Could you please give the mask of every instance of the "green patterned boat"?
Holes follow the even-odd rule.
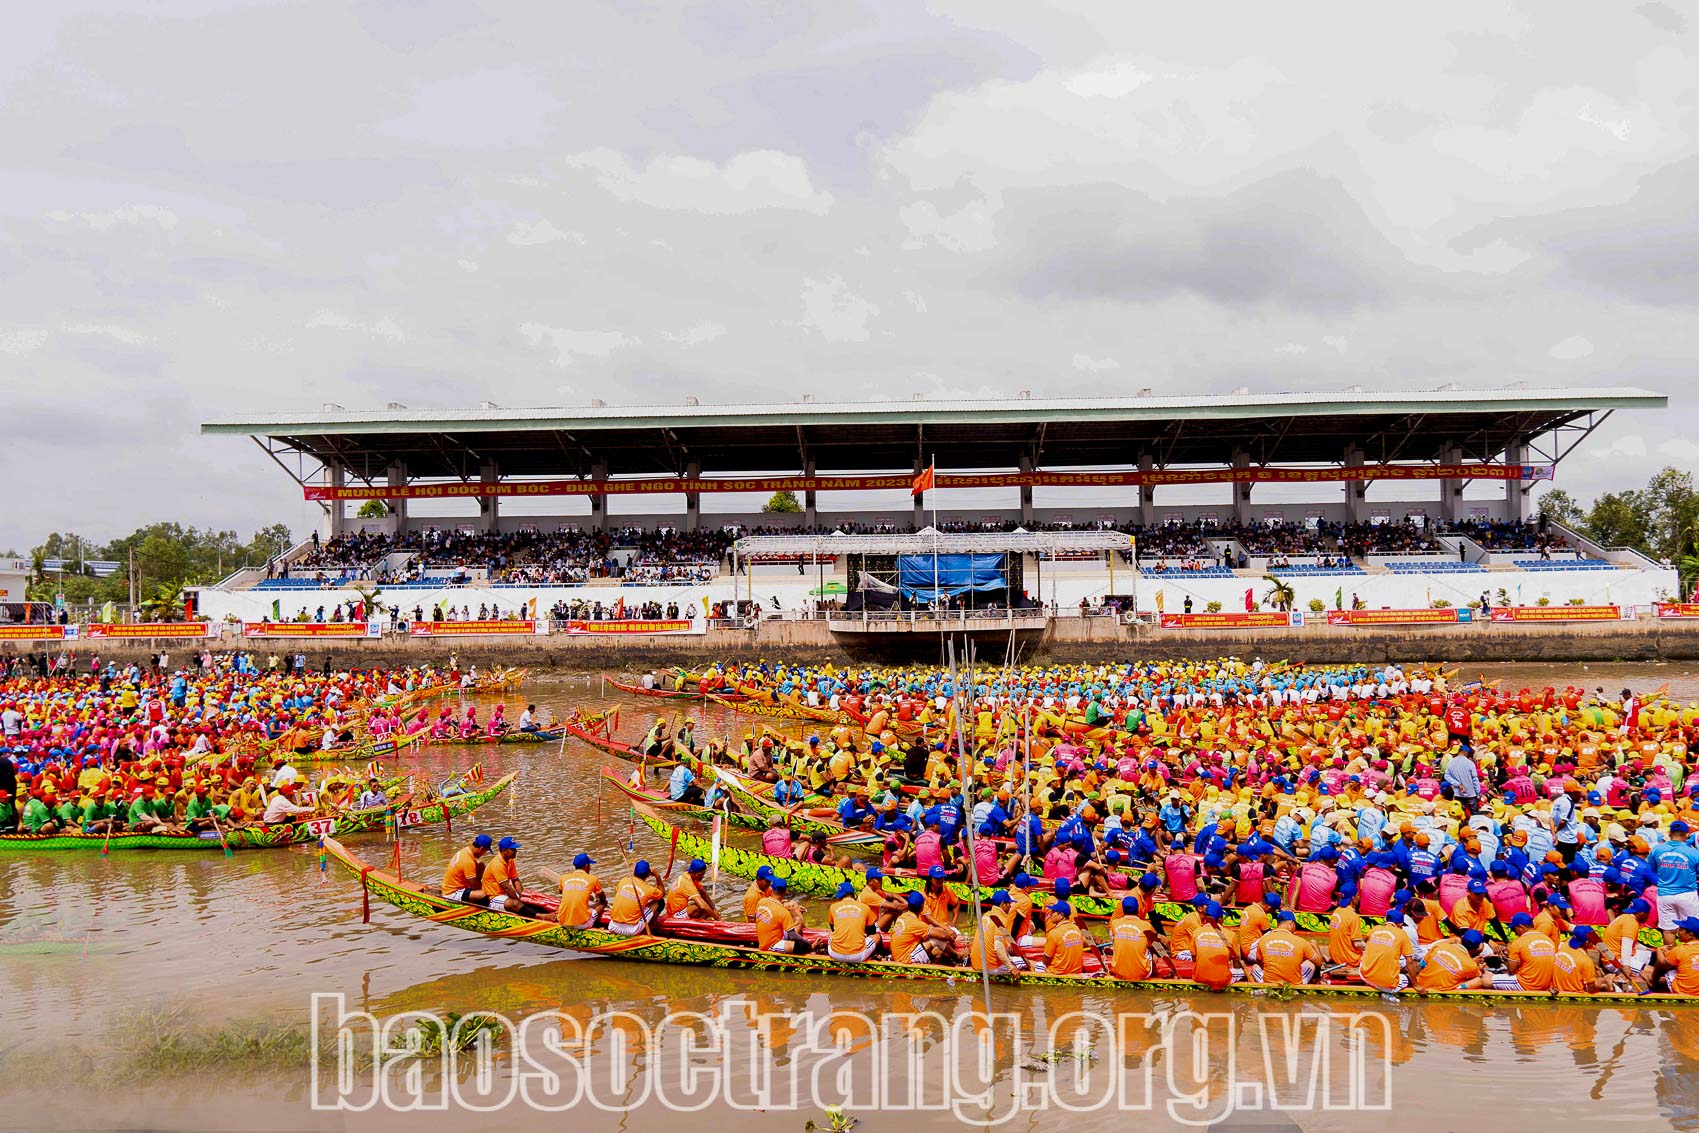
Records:
[[[672,924],[666,929],[699,937],[622,936],[602,929],[572,929],[551,921],[497,911],[443,897],[430,888],[404,880],[364,860],[330,837],[324,843],[327,854],[360,880],[367,921],[373,896],[416,918],[497,939],[520,941],[586,954],[655,963],[818,976],[907,981],[953,986],[957,980],[978,978],[974,968],[886,961],[839,961],[822,952],[800,955],[764,951],[752,946],[699,938],[717,929],[747,934],[752,926]],[[990,975],[991,982],[1001,985],[1194,995],[1200,986],[1184,979],[1120,980],[1097,975],[1064,975],[1030,971]],[[1670,994],[1636,995],[1624,993],[1572,994],[1484,991],[1429,992],[1426,998],[1493,1003],[1572,1003],[1675,1006],[1692,1006],[1695,1000]],[[1284,994],[1297,998],[1375,998],[1382,993],[1365,985],[1327,984],[1275,988],[1265,984],[1232,983],[1224,992],[1230,995]]]
[[[717,765],[712,768],[716,779],[725,786],[732,799],[764,820],[783,815],[789,828],[803,834],[824,833],[834,846],[855,845],[880,845],[883,840],[879,835],[869,832],[848,830],[840,823],[817,818],[779,805],[755,789],[751,781],[726,767]]]
[[[482,789],[397,812],[390,808],[374,808],[265,827],[241,827],[225,830],[222,842],[216,832],[180,835],[165,835],[138,833],[29,835],[25,834],[0,835],[0,852],[103,851],[141,850],[220,851],[226,842],[231,849],[271,848],[316,842],[321,837],[344,836],[385,831],[391,814],[400,813],[406,827],[438,824],[465,815],[495,798],[517,778],[514,772]]]

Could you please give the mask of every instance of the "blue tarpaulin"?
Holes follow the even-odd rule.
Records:
[[[906,597],[921,601],[933,601],[940,595],[948,597],[971,591],[990,591],[1004,589],[1007,584],[1004,569],[1006,555],[999,553],[980,554],[904,555],[897,558],[899,586]]]

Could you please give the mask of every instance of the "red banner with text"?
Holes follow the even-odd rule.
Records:
[[[674,635],[706,632],[706,623],[683,620],[634,620],[600,621],[573,620],[561,623],[560,632],[569,635]]]
[[[1655,609],[1656,617],[1663,619],[1699,618],[1699,603],[1657,603]]]
[[[454,622],[444,621],[426,621],[414,622],[409,625],[409,635],[416,637],[447,636],[516,635],[535,635],[537,623],[533,620],[509,621],[484,620]]]
[[[912,474],[875,476],[791,476],[736,478],[637,478],[613,480],[460,481],[441,483],[303,486],[304,498],[313,501],[346,501],[496,497],[644,495],[679,493],[769,493],[773,492],[911,490]],[[1511,481],[1552,479],[1549,466],[1485,464],[1456,465],[1393,465],[1311,468],[1260,467],[1077,472],[937,473],[935,488],[1078,487],[1114,487],[1233,483],[1325,483],[1401,480],[1469,479]]]
[[[1496,607],[1492,609],[1491,620],[1495,622],[1545,622],[1615,620],[1621,618],[1621,608],[1616,605],[1553,605],[1548,606],[1514,607]]]
[[[64,640],[74,635],[68,632],[69,627],[60,625],[16,624],[0,624],[0,640]]]
[[[250,622],[243,624],[243,636],[251,638],[273,637],[282,638],[359,638],[368,636],[368,622]]]
[[[212,623],[190,622],[173,623],[91,623],[85,627],[85,636],[92,638],[117,639],[148,639],[157,638],[190,639],[217,636],[216,628]]]
[[[1358,626],[1375,625],[1455,623],[1459,620],[1458,611],[1453,608],[1414,608],[1410,609],[1384,609],[1334,610],[1327,613],[1328,625]]]
[[[1161,614],[1161,628],[1287,628],[1290,624],[1290,614],[1277,611],[1257,612],[1189,613]]]

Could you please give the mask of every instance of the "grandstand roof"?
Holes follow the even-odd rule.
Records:
[[[1449,444],[1459,445],[1463,460],[1483,460],[1565,424],[1620,408],[1664,408],[1667,396],[1637,388],[1509,389],[1071,398],[656,406],[616,406],[356,411],[254,414],[203,422],[202,433],[248,435],[278,448],[345,465],[351,474],[370,481],[401,461],[412,479],[476,477],[480,466],[493,460],[504,477],[589,475],[593,463],[605,460],[610,476],[681,474],[693,460],[704,475],[799,470],[812,457],[818,472],[903,470],[934,456],[942,469],[1014,468],[1023,454],[1045,469],[1127,466],[1148,452],[1158,466],[1225,464],[1233,450],[1244,450],[1254,462],[1322,463],[1339,461],[1348,445],[1357,444],[1371,463],[1439,460]]]

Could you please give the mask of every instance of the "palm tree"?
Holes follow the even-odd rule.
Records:
[[[138,607],[144,621],[157,622],[173,621],[181,618],[185,603],[184,594],[180,587],[168,584],[161,584],[152,597],[144,599]]]
[[[1268,575],[1263,579],[1270,584],[1270,588],[1263,598],[1264,603],[1284,612],[1290,612],[1296,601],[1295,590],[1289,582],[1276,576]]]

